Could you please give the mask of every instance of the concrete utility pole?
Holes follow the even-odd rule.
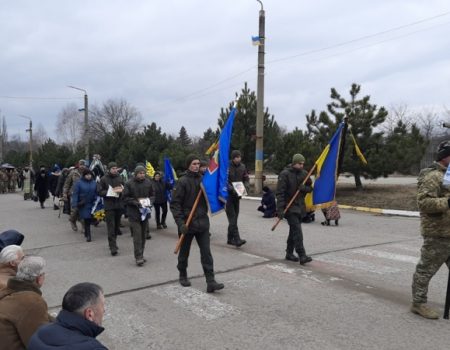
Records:
[[[24,115],[20,115],[20,117],[25,118],[29,120],[29,128],[25,130],[27,131],[25,132],[29,132],[29,153],[30,151],[29,159],[29,163],[30,171],[34,168],[32,167],[33,161],[33,157],[32,152],[33,154],[32,139],[32,118]]]
[[[263,4],[260,0],[256,0],[261,4],[261,9],[259,13],[259,39],[260,43],[258,47],[258,65],[257,88],[257,109],[256,132],[256,141],[255,164],[255,193],[258,194],[262,192],[263,158],[263,139],[264,117],[264,76],[265,34],[265,12],[263,8]]]
[[[82,91],[84,92],[84,134],[83,136],[85,144],[85,160],[89,163],[90,158],[89,155],[89,148],[90,142],[89,129],[88,108],[88,98],[87,91],[83,89],[73,86],[67,86],[70,88]]]

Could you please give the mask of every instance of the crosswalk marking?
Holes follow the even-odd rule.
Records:
[[[169,298],[176,304],[187,310],[192,312],[196,315],[209,321],[224,317],[233,314],[240,313],[237,309],[231,305],[221,302],[214,296],[198,290],[194,288],[188,288],[176,285],[171,285],[164,287],[154,289],[152,292],[160,296]]]
[[[272,269],[276,271],[279,271],[284,273],[293,274],[298,270],[291,268],[290,268],[285,265],[281,264],[268,264],[267,267]]]
[[[384,251],[369,249],[359,249],[352,251],[355,253],[381,258],[398,261],[416,264],[420,258],[412,256],[408,255],[397,254]]]
[[[401,271],[400,269],[388,266],[378,265],[363,261],[355,259],[351,259],[338,256],[323,255],[315,257],[314,256],[314,260],[343,266],[349,267],[374,273],[383,275],[384,274],[388,274],[397,273]]]

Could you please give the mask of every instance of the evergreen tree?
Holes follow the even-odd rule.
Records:
[[[188,147],[192,145],[192,141],[189,137],[186,128],[183,126],[182,126],[179,132],[179,136],[177,140],[182,147]]]

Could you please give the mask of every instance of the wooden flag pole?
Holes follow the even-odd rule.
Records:
[[[188,228],[193,218],[193,216],[196,210],[202,193],[202,190],[201,187],[197,195],[194,203],[187,220],[185,224]],[[185,234],[181,234],[177,242],[174,252],[174,254],[178,254],[185,237]]]
[[[445,304],[444,310],[444,314],[443,318],[448,320],[449,318],[450,300],[450,267],[449,270],[449,274],[447,288]]]
[[[300,192],[300,191],[298,188],[297,190],[290,200],[288,204],[285,209],[284,208],[283,214],[287,214],[286,213],[292,205],[295,200],[296,199]],[[310,177],[315,169],[317,165],[316,162],[314,165],[308,173],[306,177],[302,183],[304,185]],[[276,222],[271,229],[271,231],[274,231],[276,227],[277,227],[281,220],[280,217],[279,219],[278,217]]]

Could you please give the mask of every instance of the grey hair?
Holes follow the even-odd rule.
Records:
[[[10,245],[3,248],[3,249],[0,253],[0,264],[6,264],[13,261],[17,259],[18,257],[19,252],[23,253],[23,251],[21,247],[17,245]]]
[[[46,264],[44,259],[39,256],[25,256],[18,266],[17,275],[16,273],[16,278],[19,279],[32,282],[38,277],[44,273],[44,269]]]

